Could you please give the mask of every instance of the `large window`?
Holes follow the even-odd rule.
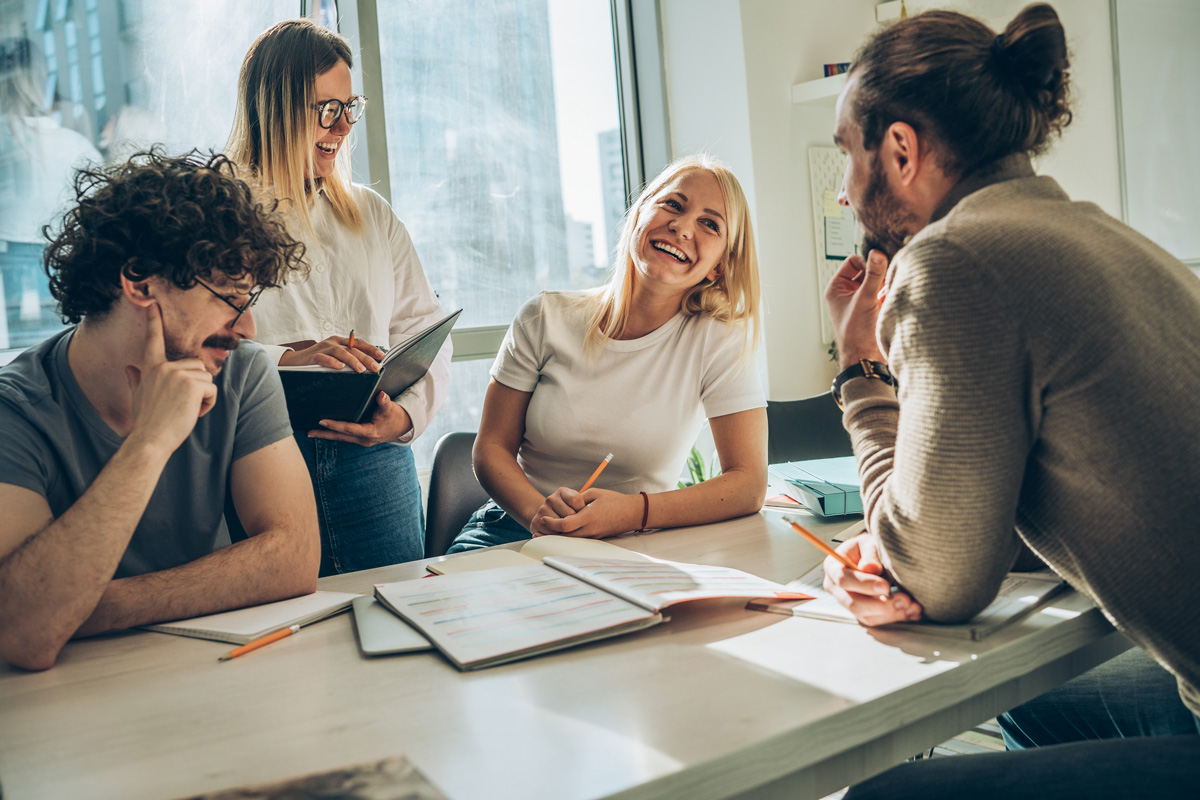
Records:
[[[626,197],[609,0],[506,0],[483,4],[470,0],[377,0],[388,175],[392,205],[409,228],[433,287],[446,308],[463,308],[459,331],[507,326],[522,303],[541,290],[591,287],[603,282]],[[454,365],[450,399],[415,448],[419,463],[427,464],[432,446],[444,431],[477,429],[488,365],[459,360]]]
[[[323,25],[341,24],[356,50],[356,89],[371,96],[366,122],[355,127],[355,177],[383,191],[410,230],[430,281],[446,309],[462,307],[450,398],[415,448],[421,466],[428,466],[433,445],[442,432],[477,428],[491,358],[504,330],[522,303],[544,288],[589,288],[603,282],[626,201],[627,185],[610,0],[284,0],[172,2],[153,0],[0,0],[0,60],[6,97],[25,97],[23,105],[7,98],[0,106],[8,114],[0,142],[0,351],[16,352],[61,329],[40,263],[42,226],[60,214],[74,167],[89,161],[116,161],[154,142],[173,152],[222,148],[233,120],[238,68],[252,40],[273,22],[307,13]]]
[[[299,0],[208,0],[202,3],[166,3],[153,0],[0,0],[0,181],[0,296],[4,299],[0,321],[0,351],[15,351],[37,343],[62,327],[41,266],[42,226],[55,220],[67,199],[74,168],[89,162],[116,161],[151,143],[163,143],[169,151],[182,152],[192,148],[221,149],[232,124],[237,76],[242,57],[255,36],[273,22],[297,15]]]

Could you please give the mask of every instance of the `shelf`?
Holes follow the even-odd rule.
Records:
[[[842,74],[796,84],[792,88],[792,103],[796,104],[834,107],[848,76],[844,73]]]

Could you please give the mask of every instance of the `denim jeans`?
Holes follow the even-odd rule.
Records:
[[[530,539],[531,535],[527,529],[504,511],[493,500],[489,500],[473,514],[447,550],[448,554]]]
[[[305,432],[297,432],[295,436],[312,477],[317,504],[321,539],[321,576],[350,572],[419,559],[424,556],[424,518],[414,459],[410,447],[392,444],[363,447],[357,444],[309,438]]]
[[[1066,798],[1195,798],[1200,779],[1200,721],[1180,700],[1175,679],[1140,649],[1132,650],[999,717],[1010,752],[940,758],[906,763],[850,788],[843,800],[896,800],[964,797],[973,800],[1012,800],[1025,797]]]

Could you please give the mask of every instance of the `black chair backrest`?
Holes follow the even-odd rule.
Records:
[[[478,483],[472,470],[472,449],[476,434],[472,432],[453,432],[443,435],[434,448],[426,518],[425,557],[429,558],[443,555],[474,511],[488,501],[488,494]]]
[[[849,456],[853,454],[849,435],[842,425],[842,413],[833,400],[830,392],[794,401],[767,401],[768,427],[768,463],[774,464],[792,461]]]

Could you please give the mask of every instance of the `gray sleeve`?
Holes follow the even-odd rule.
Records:
[[[251,343],[244,343],[242,347],[253,348],[253,354],[244,366],[239,389],[239,405],[232,459],[235,461],[260,449],[290,436],[292,431],[287,412],[286,402],[277,369],[265,351]]]
[[[22,487],[48,497],[52,478],[51,469],[53,457],[48,444],[36,429],[4,400],[0,400],[0,482]]]

